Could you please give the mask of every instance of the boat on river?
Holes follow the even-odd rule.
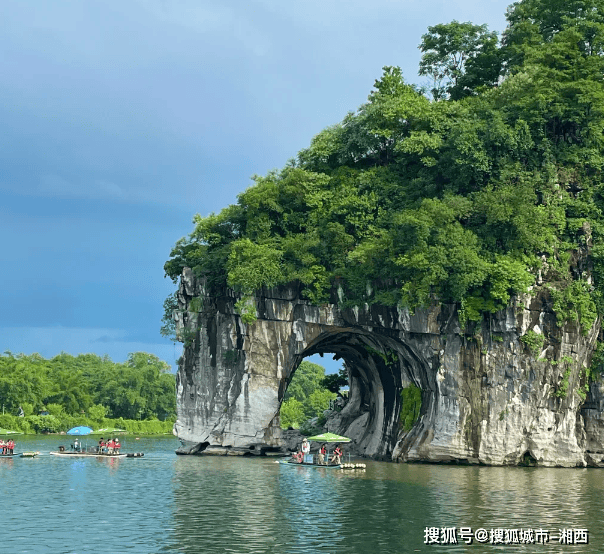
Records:
[[[128,458],[137,458],[144,457],[144,452],[111,454],[89,451],[51,451],[49,455],[66,458],[78,458],[83,457],[103,459]]]
[[[329,465],[314,463],[298,462],[288,458],[287,459],[279,460],[279,463],[282,464],[297,467],[312,467],[328,469],[340,469],[342,464],[329,464]]]
[[[0,458],[14,458],[18,457],[27,458],[32,458],[36,457],[41,453],[37,452],[29,451],[31,452],[26,452],[7,454],[0,454]]]

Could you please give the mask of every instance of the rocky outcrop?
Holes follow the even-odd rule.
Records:
[[[462,331],[455,305],[440,305],[411,314],[405,309],[370,305],[341,309],[341,291],[334,291],[331,304],[315,306],[302,299],[296,286],[265,289],[255,299],[257,321],[246,326],[233,308],[238,297],[228,289],[222,296],[209,296],[202,281],[185,268],[178,295],[181,309],[175,314],[178,335],[185,344],[177,375],[178,418],[174,430],[183,443],[181,453],[261,453],[280,449],[284,444],[279,423],[279,405],[298,365],[306,355],[329,353],[343,358],[349,371],[350,399],[342,411],[330,420],[329,430],[353,438],[356,453],[386,460],[499,464],[535,463],[546,466],[574,466],[599,465],[604,460],[604,390],[594,384],[587,395],[585,370],[590,363],[599,327],[599,322],[585,335],[574,322],[559,328],[545,292],[517,299],[514,305]],[[412,383],[421,389],[421,411],[411,430],[401,430],[402,389]]]

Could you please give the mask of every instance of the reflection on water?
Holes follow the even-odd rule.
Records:
[[[604,515],[601,503],[604,473],[596,469],[497,468],[367,463],[366,473],[284,466],[269,458],[201,457],[176,457],[173,452],[178,443],[171,436],[163,439],[142,439],[125,450],[147,452],[144,459],[61,459],[45,456],[35,459],[0,459],[0,486],[11,502],[0,507],[0,530],[9,531],[2,544],[12,552],[82,553],[103,550],[108,552],[209,554],[232,553],[399,553],[432,551],[449,552],[604,552],[604,535],[599,527]],[[550,544],[504,546],[473,544],[429,547],[424,544],[425,527],[465,527],[473,528],[546,529],[557,536],[559,528],[588,528],[590,545],[561,546],[554,540]],[[24,438],[25,450],[48,451],[56,448],[60,437]]]

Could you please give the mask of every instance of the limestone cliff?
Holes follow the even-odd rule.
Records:
[[[439,305],[410,314],[407,310],[370,305],[341,310],[336,289],[330,304],[315,307],[302,299],[296,286],[266,289],[255,298],[258,320],[246,326],[233,308],[238,296],[227,290],[222,297],[208,296],[203,281],[184,269],[178,294],[180,310],[175,313],[178,335],[185,345],[177,376],[178,419],[174,430],[183,442],[182,452],[258,453],[282,447],[279,408],[289,381],[303,357],[318,353],[333,353],[346,360],[350,373],[350,401],[330,423],[330,430],[353,438],[355,452],[376,458],[400,461],[460,462],[492,464],[517,464],[529,461],[545,466],[574,466],[599,465],[604,457],[604,391],[596,384],[587,392],[585,369],[590,363],[599,327],[599,321],[585,336],[574,322],[558,328],[546,293],[516,299],[515,305],[484,320],[482,324],[461,329],[455,305]],[[400,429],[401,390],[412,382],[422,390],[421,414],[410,431]]]

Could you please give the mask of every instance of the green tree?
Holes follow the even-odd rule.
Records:
[[[337,373],[326,375],[323,379],[321,383],[322,387],[333,393],[338,393],[341,388],[348,386],[348,374],[345,368],[341,368]]]
[[[496,32],[489,32],[486,25],[475,25],[469,22],[452,21],[448,24],[439,24],[428,28],[428,33],[424,34],[419,48],[423,55],[420,62],[419,74],[430,77],[433,83],[432,94],[437,101],[450,95],[454,98],[459,98],[471,92],[480,86],[497,84],[501,69],[501,60],[498,54],[498,40]],[[466,79],[466,68],[471,70]]]
[[[315,417],[321,416],[326,409],[328,409],[331,400],[334,400],[337,396],[336,394],[326,389],[315,389],[308,398],[305,404],[305,414],[308,419]]]
[[[322,366],[303,360],[296,370],[288,387],[285,394],[284,399],[294,398],[303,404],[309,396],[317,389],[321,387],[322,380],[325,374],[325,370]]]
[[[329,407],[329,401],[335,398],[336,394],[327,389],[322,385],[325,378],[325,370],[323,366],[306,361],[302,361],[296,370],[288,387],[280,410],[282,427],[298,427],[308,419],[322,415],[323,411]]]
[[[282,403],[280,410],[280,417],[281,427],[286,429],[290,427],[295,428],[299,428],[306,419],[306,418],[302,402],[301,402],[294,398],[289,398]]]
[[[75,357],[64,352],[48,361],[37,354],[27,355],[9,353],[0,357],[0,395],[8,412],[17,415],[21,405],[27,417],[36,413],[44,407],[54,416],[61,418],[68,416],[82,417],[82,411],[98,421],[110,412],[115,418],[124,415],[132,419],[156,417],[162,419],[171,417],[175,412],[175,376],[169,372],[170,366],[153,355],[141,352],[130,355],[126,364],[115,364],[107,357],[102,358],[93,354],[86,354]],[[34,428],[40,428],[36,419]]]
[[[580,48],[589,56],[598,56],[602,54],[602,30],[604,23],[604,0],[524,0],[512,4],[508,9],[507,15],[508,27],[503,36],[503,42],[508,70],[513,72],[521,68],[526,62],[525,56],[529,51],[552,43],[559,33],[571,27],[578,29],[582,37]]]
[[[179,308],[176,290],[175,292],[166,298],[163,305],[164,313],[162,320],[162,325],[160,329],[160,333],[162,336],[170,338],[174,343],[176,340],[176,329],[175,325],[174,314]]]
[[[108,413],[108,408],[105,406],[96,404],[89,407],[88,412],[88,417],[93,420],[99,422],[105,418]]]

